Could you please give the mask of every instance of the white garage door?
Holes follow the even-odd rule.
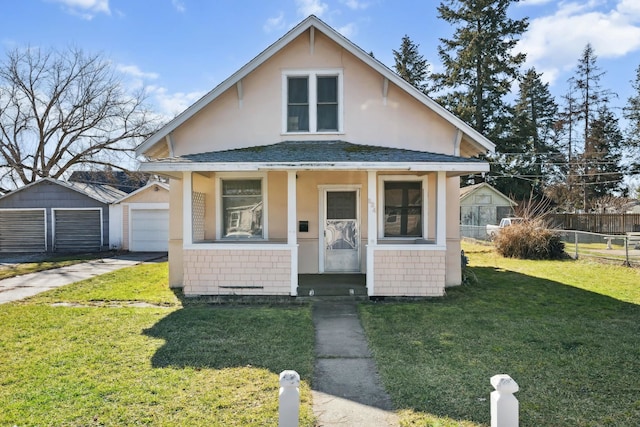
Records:
[[[169,210],[165,209],[133,209],[131,212],[131,219],[130,250],[139,252],[152,251],[159,251],[164,252],[168,251]]]

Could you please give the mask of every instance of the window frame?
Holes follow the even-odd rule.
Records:
[[[218,241],[228,241],[232,242],[245,241],[249,242],[264,241],[268,240],[268,195],[267,190],[268,186],[267,173],[235,173],[229,172],[227,173],[217,173],[216,176],[216,236]],[[224,237],[223,186],[223,181],[227,181],[260,180],[261,184],[261,193],[263,210],[262,215],[262,237],[258,237],[242,238],[233,236],[229,237]]]
[[[282,70],[282,118],[281,129],[283,135],[335,134],[340,134],[344,133],[343,124],[344,105],[343,88],[343,70],[335,68],[329,68],[325,69],[284,70]],[[288,131],[288,81],[289,77],[308,77],[309,131]],[[317,111],[318,104],[317,95],[317,83],[318,77],[337,77],[337,129],[318,131],[317,118],[318,120]]]
[[[406,175],[383,175],[378,177],[378,240],[397,241],[397,240],[406,241],[411,241],[424,240],[428,239],[428,226],[429,222],[428,213],[428,176]],[[422,224],[422,236],[385,236],[385,182],[421,182],[422,198],[421,214]]]

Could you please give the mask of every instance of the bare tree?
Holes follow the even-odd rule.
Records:
[[[156,116],[145,106],[145,93],[143,89],[131,94],[125,90],[122,77],[117,74],[109,61],[100,55],[87,55],[82,50],[71,48],[62,51],[22,48],[8,52],[4,62],[0,63],[0,181],[10,181],[15,185],[24,185],[45,177],[59,178],[75,165],[90,165],[125,170],[126,166],[125,157],[130,155],[136,144],[149,135],[157,127]]]

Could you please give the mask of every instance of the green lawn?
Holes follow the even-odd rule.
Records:
[[[310,398],[314,337],[310,308],[306,305],[216,305],[185,299],[167,288],[167,263],[128,268],[33,297],[28,300],[0,306],[0,425],[111,426],[131,425],[194,426],[260,426],[277,424],[278,372],[294,368],[302,375],[302,426],[314,425]],[[533,262],[501,258],[489,246],[464,246],[478,282],[449,290],[446,297],[415,302],[364,303],[359,310],[384,382],[406,426],[485,426],[489,424],[490,376],[500,373],[510,374],[519,384],[521,426],[637,426],[640,414],[640,270],[578,261]]]
[[[309,384],[312,373],[314,336],[309,306],[213,306],[182,299],[167,288],[167,263],[132,267],[52,291],[26,301],[0,305],[0,426],[121,426],[125,425],[176,426],[255,426],[276,425],[278,414],[278,375],[282,370],[293,369],[299,372],[303,380],[302,388],[301,426],[313,426]]]
[[[403,426],[484,426],[490,423],[489,396],[492,389],[488,379],[495,374],[504,373],[511,375],[520,386],[519,398],[521,426],[638,426],[640,416],[640,270],[578,261],[526,261],[501,258],[490,247],[465,245],[465,251],[478,282],[449,290],[446,297],[418,302],[362,304],[360,313],[385,385],[401,413]]]

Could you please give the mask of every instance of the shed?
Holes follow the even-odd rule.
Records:
[[[51,178],[44,178],[0,197],[0,253],[29,252],[89,252],[109,249],[109,205],[127,194],[109,186],[59,181]]]
[[[513,216],[514,209],[517,203],[487,183],[481,183],[464,187],[460,191],[460,216],[463,233],[466,237],[481,237],[469,235],[469,231],[476,227],[484,234],[486,224],[498,224],[501,218]],[[465,227],[470,229],[465,231]]]

